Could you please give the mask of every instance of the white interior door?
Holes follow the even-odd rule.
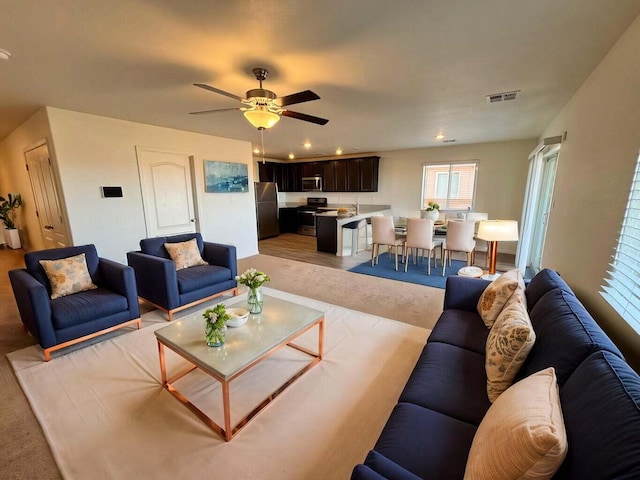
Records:
[[[137,148],[138,165],[140,176],[147,233],[147,237],[153,237],[196,232],[196,220],[193,194],[190,155],[142,148]]]
[[[56,248],[69,246],[69,239],[61,209],[61,204],[57,190],[51,161],[46,143],[24,153],[35,202],[37,214],[44,242],[45,248]]]

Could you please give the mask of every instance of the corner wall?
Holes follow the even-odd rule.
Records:
[[[75,112],[47,107],[52,137],[55,144],[56,160],[66,204],[70,227],[75,244],[95,243],[100,256],[126,263],[126,251],[139,249],[139,240],[146,237],[146,231],[135,146],[150,147],[185,153],[194,156],[196,184],[194,190],[198,206],[201,234],[209,241],[236,244],[239,259],[257,253],[257,240],[251,147],[250,143]],[[204,159],[244,163],[249,165],[249,193],[213,194],[204,192]],[[120,198],[101,198],[100,187],[105,185],[122,186],[124,196]]]
[[[604,301],[599,292],[616,244],[640,147],[640,63],[637,56],[640,51],[640,16],[620,39],[546,130],[542,137],[557,135],[567,130],[567,138],[560,151],[554,195],[554,207],[551,213],[543,257],[543,266],[557,270],[574,290],[576,294],[621,349],[634,368],[640,371],[640,336]]]

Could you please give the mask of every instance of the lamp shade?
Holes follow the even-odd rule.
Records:
[[[514,220],[484,220],[479,223],[477,238],[488,241],[516,241],[519,239],[518,234],[518,222]]]
[[[272,127],[279,121],[280,117],[279,115],[270,111],[266,108],[261,106],[256,106],[256,109],[247,110],[243,113],[245,117],[254,127],[258,128],[267,129]]]

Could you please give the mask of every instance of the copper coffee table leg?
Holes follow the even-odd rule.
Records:
[[[225,381],[221,381],[222,389],[223,402],[224,418],[224,434],[226,442],[232,440],[233,433],[231,424],[230,403],[229,386],[229,382]]]

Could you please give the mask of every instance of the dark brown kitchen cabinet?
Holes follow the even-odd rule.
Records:
[[[321,176],[323,181],[323,191],[328,192],[374,192],[378,190],[379,156],[330,160],[309,162],[289,163],[273,163],[259,164],[260,181],[277,181],[279,191],[286,192],[302,192],[302,177]]]
[[[260,161],[259,166],[259,182],[273,182],[277,181],[276,178],[276,170],[277,164],[269,162],[261,163]]]
[[[359,192],[378,192],[378,181],[379,161],[380,157],[375,156],[373,157],[366,157],[359,159]]]

